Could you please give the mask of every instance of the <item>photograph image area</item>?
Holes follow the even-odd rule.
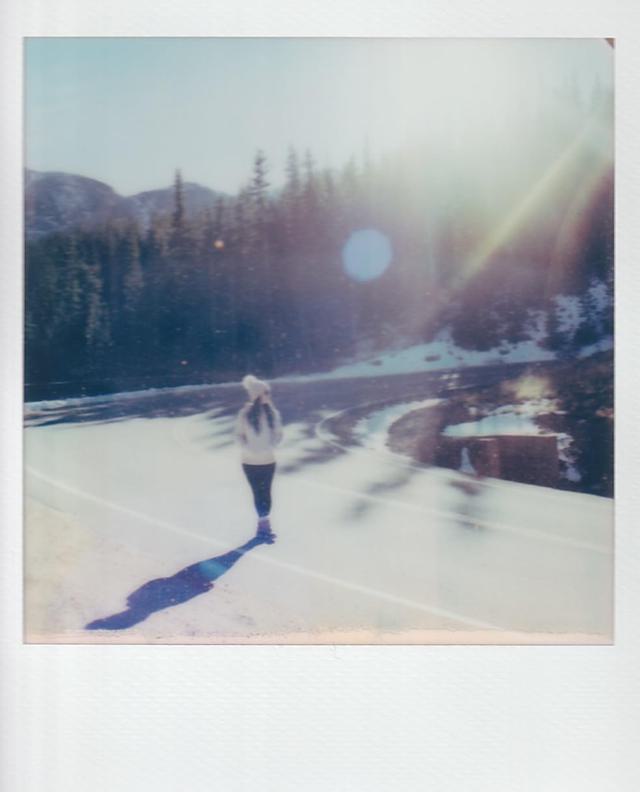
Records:
[[[250,38],[29,38],[24,40],[24,208],[24,640],[29,643],[270,644],[610,644],[613,640],[613,571],[614,41],[606,39]]]

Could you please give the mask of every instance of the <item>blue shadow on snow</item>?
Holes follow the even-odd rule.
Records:
[[[119,630],[126,629],[145,620],[150,614],[185,602],[212,589],[214,585],[214,581],[230,569],[246,552],[262,544],[272,544],[275,539],[273,534],[255,536],[243,545],[225,554],[188,566],[171,577],[154,579],[146,583],[129,595],[126,601],[127,610],[90,622],[84,629],[89,630]]]

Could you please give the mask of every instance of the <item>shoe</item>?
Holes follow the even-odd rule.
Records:
[[[257,536],[265,541],[269,543],[273,543],[276,537],[274,533],[272,532],[269,517],[265,517],[258,520]]]

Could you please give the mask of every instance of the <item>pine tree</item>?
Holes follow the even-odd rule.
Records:
[[[174,184],[174,205],[172,217],[170,239],[170,249],[173,254],[177,256],[184,255],[187,241],[187,233],[184,204],[184,189],[181,172],[178,168],[175,173]]]
[[[91,355],[95,341],[102,336],[100,324],[106,320],[99,314],[98,306],[102,304],[102,282],[98,273],[98,267],[88,265],[87,252],[78,235],[73,233],[67,238],[61,263],[64,274],[64,286],[58,291],[59,309],[56,319],[58,342],[61,346],[55,351],[59,353],[58,364],[65,376],[76,376],[76,372],[91,370]]]
[[[254,159],[253,174],[249,190],[252,212],[253,244],[253,252],[259,256],[267,256],[268,252],[267,218],[268,204],[268,187],[266,158],[262,150],[258,150]]]
[[[273,309],[276,286],[272,277],[271,238],[269,225],[270,213],[266,158],[262,150],[258,150],[254,159],[252,179],[248,191],[250,203],[250,223],[251,235],[246,297],[251,317],[245,316],[245,335],[247,348],[252,347],[256,364],[263,366],[267,374],[272,373],[275,362],[275,320]]]
[[[109,368],[108,351],[111,344],[111,330],[108,311],[104,301],[103,286],[98,262],[94,262],[88,266],[86,283],[87,295],[87,304],[85,326],[85,334],[89,358],[87,367],[95,377],[105,378]]]
[[[61,271],[60,260],[63,252],[59,236],[52,236],[26,245],[25,254],[25,381],[28,398],[31,388],[55,379],[56,362],[53,357],[60,341],[61,326],[58,321],[60,304],[59,291],[65,276]]]
[[[124,267],[124,309],[127,314],[135,314],[139,308],[144,288],[144,279],[143,272],[140,260],[140,245],[138,233],[136,228],[132,227],[127,234],[125,244]]]
[[[318,184],[315,168],[315,162],[310,150],[306,149],[303,166],[304,172],[304,180],[301,198],[302,202],[303,221],[305,225],[306,237],[313,237],[313,230],[318,218],[318,207],[319,203]]]
[[[286,180],[282,198],[285,238],[286,244],[290,251],[295,247],[299,237],[301,190],[301,182],[299,169],[298,156],[294,148],[290,147],[288,152],[285,170],[286,174]]]

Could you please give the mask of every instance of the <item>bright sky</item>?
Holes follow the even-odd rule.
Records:
[[[111,38],[31,38],[26,43],[26,166],[38,170],[59,170],[89,176],[106,182],[123,195],[170,185],[175,168],[181,167],[184,179],[233,193],[248,179],[255,150],[260,147],[267,153],[272,184],[280,184],[288,145],[311,150],[320,166],[341,167],[351,155],[360,157],[367,145],[374,157],[419,139],[438,123],[445,125],[465,107],[464,124],[521,106],[531,91],[544,90],[573,77],[587,97],[595,80],[610,87],[613,79],[613,51],[603,39],[453,39]]]

